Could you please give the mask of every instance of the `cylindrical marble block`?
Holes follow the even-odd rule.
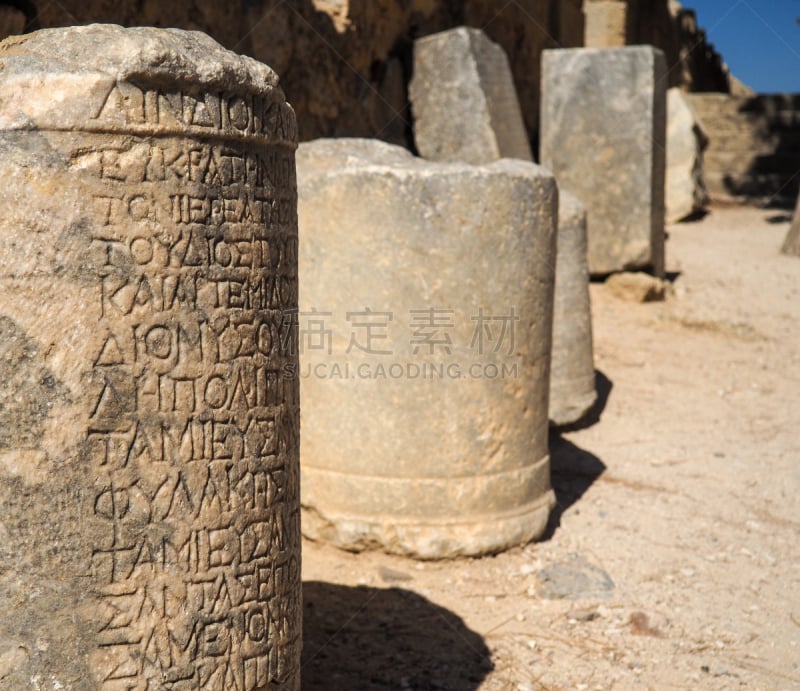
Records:
[[[587,213],[581,202],[569,193],[561,192],[559,196],[558,245],[556,268],[550,391],[550,419],[557,427],[577,422],[589,411],[596,399],[596,395],[587,255]]]
[[[269,67],[226,51],[202,33],[96,25],[39,32],[0,43],[0,480],[0,687],[115,691],[299,689],[301,633],[298,468],[299,405],[296,379],[281,374],[297,367],[290,314],[297,307],[295,119]]]
[[[373,547],[426,559],[490,553],[531,540],[543,532],[553,500],[549,477],[548,434],[548,391],[553,303],[557,190],[552,174],[531,163],[507,159],[483,166],[428,162],[382,142],[344,139],[302,144],[298,151],[301,289],[300,332],[303,411],[302,478],[305,534],[353,550]]]

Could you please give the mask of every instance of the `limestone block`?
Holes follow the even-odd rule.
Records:
[[[669,285],[666,281],[642,272],[625,272],[612,275],[606,280],[605,284],[612,294],[620,299],[632,302],[642,303],[663,301],[667,296]]]
[[[667,157],[665,201],[666,211],[666,222],[673,223],[705,208],[708,203],[708,198],[703,175],[703,151],[709,141],[700,127],[690,103],[680,88],[668,89],[667,106]]]
[[[548,401],[553,299],[557,190],[552,174],[531,163],[506,159],[485,166],[433,163],[416,158],[403,149],[375,141],[338,139],[301,144],[298,153],[301,306],[299,327],[301,354],[303,530],[310,537],[353,550],[376,548],[427,559],[490,553],[537,538],[543,532],[554,497],[549,485]]]
[[[658,276],[664,273],[664,219],[666,72],[663,54],[651,46],[638,47],[550,50],[543,54],[541,136],[541,162],[555,174],[560,188],[575,195],[586,205],[588,216],[589,269],[592,274],[605,274],[616,271],[651,267]]]
[[[589,0],[584,3],[585,25],[585,46],[594,48],[607,47],[621,47],[627,44],[628,5],[627,0]]]
[[[421,156],[430,160],[482,164],[506,157],[532,161],[530,147],[507,56],[500,45],[493,42],[479,29],[462,27],[418,39],[414,45],[414,75],[408,89],[413,112],[415,143]]]
[[[589,411],[596,399],[595,376],[593,358],[591,313],[587,259],[587,221],[585,208],[578,199],[568,193],[561,192],[559,199],[557,254],[554,299],[553,337],[550,387],[550,419],[555,425],[560,426],[577,422]]]
[[[781,250],[783,254],[800,257],[800,194],[795,209],[791,225]]]
[[[275,374],[298,366],[296,354],[281,345],[292,335],[283,313],[297,309],[295,120],[270,67],[226,51],[202,33],[93,25],[42,31],[0,43],[0,379],[0,687],[7,689],[299,689],[301,634],[299,500],[298,382]]]

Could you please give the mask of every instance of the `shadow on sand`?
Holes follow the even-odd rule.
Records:
[[[489,650],[481,636],[468,628],[458,616],[413,592],[398,588],[351,587],[321,582],[312,581],[303,583],[304,611],[304,646],[302,658],[302,691],[383,691],[400,689],[470,691],[478,688],[493,667]]]
[[[573,424],[560,426],[556,428],[558,432],[568,432],[580,430],[594,425],[598,423],[606,406],[614,385],[600,370],[595,370],[595,386],[597,394],[597,398],[592,406],[582,418]]]
[[[551,512],[547,528],[541,539],[550,540],[560,525],[561,517],[565,511],[579,500],[606,469],[606,465],[596,456],[582,449],[561,436],[562,433],[587,428],[599,422],[613,388],[613,383],[598,369],[596,376],[597,400],[587,414],[577,424],[550,430],[549,441],[551,468],[551,483],[556,496],[556,505]]]
[[[550,540],[560,525],[561,517],[565,511],[579,500],[606,469],[606,465],[597,457],[565,439],[556,431],[550,431],[551,483],[556,496],[556,504],[551,512],[547,527],[541,539]]]

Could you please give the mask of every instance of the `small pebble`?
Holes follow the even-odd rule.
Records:
[[[600,614],[596,609],[576,609],[568,612],[566,617],[572,622],[589,622],[599,618]]]
[[[380,566],[378,570],[380,577],[385,582],[399,582],[412,580],[411,576],[405,573],[384,566]]]

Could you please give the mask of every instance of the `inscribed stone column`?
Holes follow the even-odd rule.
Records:
[[[532,161],[531,151],[508,59],[502,47],[491,41],[481,29],[461,27],[416,40],[414,44],[414,76],[409,87],[409,97],[412,105],[415,143],[421,156],[429,160],[452,161],[481,164],[506,157]]]
[[[664,213],[666,100],[666,71],[663,52],[648,46],[608,49],[578,49],[548,50],[543,52],[541,142],[541,163],[553,171],[561,189],[574,194],[585,204],[590,222],[588,230],[589,266],[591,274],[602,275],[617,271],[651,268],[658,277],[664,274]]]
[[[549,484],[548,400],[553,299],[557,190],[552,174],[531,163],[507,159],[484,166],[426,162],[403,149],[376,141],[337,139],[302,144],[298,150],[301,286],[300,334],[303,411],[302,478],[305,534],[353,550],[375,547],[424,559],[491,553],[532,540],[543,532],[554,497]]]
[[[559,196],[558,235],[558,251],[556,267],[550,391],[550,420],[557,426],[568,425],[579,421],[589,410],[596,400],[595,375],[593,363],[593,347],[587,254],[587,216],[585,208],[578,199],[563,191]]]
[[[301,635],[298,473],[299,408],[296,382],[280,373],[297,367],[285,314],[297,305],[295,119],[269,67],[228,52],[202,33],[95,25],[42,32],[6,40],[0,50],[0,379],[0,687],[115,691],[298,688]]]

